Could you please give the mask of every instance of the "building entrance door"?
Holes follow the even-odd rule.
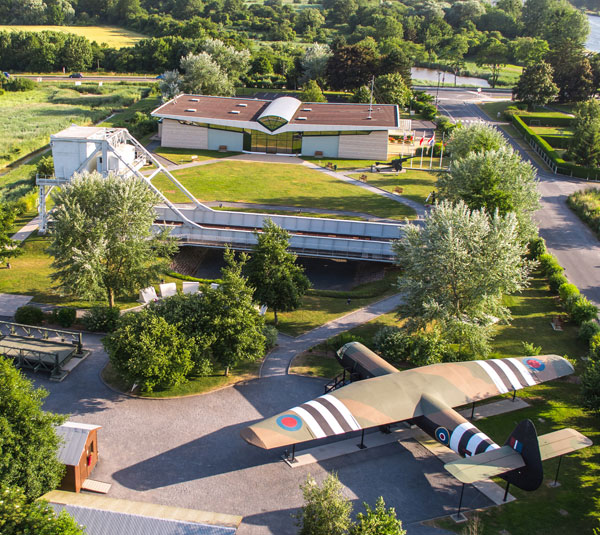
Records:
[[[301,152],[302,140],[302,134],[298,132],[288,132],[272,135],[252,130],[250,133],[250,146],[248,150],[245,145],[244,149],[253,152],[280,154],[298,154]],[[245,137],[248,135],[245,132]]]

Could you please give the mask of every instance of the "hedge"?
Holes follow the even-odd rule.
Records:
[[[532,121],[539,121],[539,126],[562,126],[569,127],[573,125],[574,119],[573,117],[558,116],[538,114],[531,114],[529,115],[521,115],[519,116],[526,125],[531,126]]]
[[[536,116],[513,115],[512,120],[513,124],[518,131],[521,132],[526,140],[532,139],[538,146],[556,166],[558,173],[575,177],[596,180],[600,180],[600,169],[581,166],[564,160],[544,138],[550,136],[542,136],[535,133],[531,130],[524,119],[536,118]],[[567,118],[537,116],[538,120],[543,121],[545,126],[565,126],[569,124],[564,121],[573,119]],[[559,124],[552,124],[558,120],[563,121]]]
[[[221,284],[223,280],[219,279],[208,279],[198,278],[191,276],[186,275],[173,271],[167,271],[167,275],[173,278],[175,278],[183,281],[187,281],[198,282],[206,284],[214,283]]]

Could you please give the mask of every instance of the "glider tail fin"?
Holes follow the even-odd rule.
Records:
[[[522,456],[525,466],[508,472],[500,476],[508,482],[524,490],[529,491],[538,489],[543,480],[543,469],[539,443],[537,433],[533,423],[530,419],[525,419],[518,424],[506,441],[504,445],[510,447]]]

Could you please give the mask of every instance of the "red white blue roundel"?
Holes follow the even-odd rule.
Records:
[[[276,420],[277,425],[283,429],[287,431],[298,431],[302,427],[303,423],[301,419],[297,416],[293,414],[286,414],[279,416]]]
[[[545,368],[545,364],[540,360],[535,358],[529,357],[531,358],[526,358],[524,359],[525,363],[531,370],[536,371],[543,371]]]
[[[438,427],[435,431],[435,436],[438,441],[444,445],[448,445],[449,443],[449,433],[447,429],[443,427]]]

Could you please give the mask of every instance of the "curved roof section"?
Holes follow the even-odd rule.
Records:
[[[285,96],[276,99],[269,104],[260,115],[258,118],[258,122],[263,122],[262,120],[268,117],[276,117],[281,119],[285,122],[282,125],[290,122],[303,102],[293,97]]]

